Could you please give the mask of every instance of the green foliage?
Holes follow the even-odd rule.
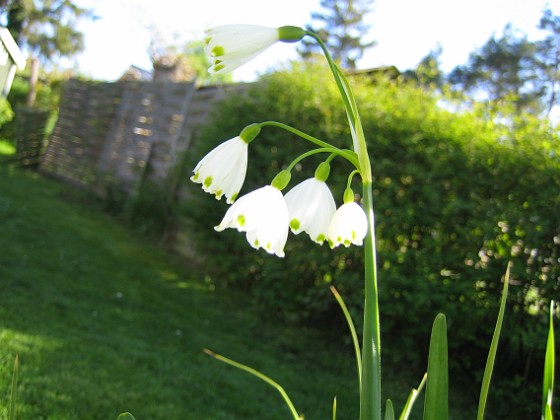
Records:
[[[413,366],[411,373],[419,377],[424,371],[427,345],[424,319],[432,319],[438,311],[446,314],[450,331],[450,369],[471,384],[480,380],[501,292],[500,280],[508,260],[513,260],[507,319],[503,322],[506,333],[496,363],[496,377],[510,379],[497,384],[510,395],[522,387],[529,400],[505,398],[503,408],[525,414],[533,412],[540,374],[532,361],[544,355],[542,337],[546,335],[545,303],[559,294],[560,190],[560,138],[553,128],[533,117],[512,117],[507,108],[478,105],[468,112],[449,97],[441,97],[411,81],[353,78],[374,171],[374,202],[377,226],[383,347],[402,349],[384,354],[385,361]],[[239,232],[227,231],[218,235],[212,231],[227,207],[194,187],[189,212],[203,233],[199,248],[220,262],[213,274],[219,283],[244,290],[268,312],[290,321],[326,324],[338,331],[346,326],[327,289],[334,284],[344,297],[351,313],[361,313],[363,295],[362,248],[334,249],[316,246],[302,235],[289,237],[284,261],[252,250]],[[216,144],[235,136],[248,124],[273,118],[346,148],[351,144],[340,102],[328,71],[320,67],[307,68],[295,67],[267,75],[249,94],[226,100],[201,135],[191,156],[193,165]],[[282,131],[266,127],[251,145],[248,175],[242,194],[268,183],[292,159],[309,148],[305,143]],[[345,188],[347,163],[334,160],[328,182],[339,205]],[[292,185],[312,175],[319,159],[307,159],[293,172]],[[499,402],[492,400],[490,410],[500,416]]]
[[[12,108],[10,104],[6,98],[2,97],[1,99],[0,97],[0,127],[4,125],[6,123],[12,120],[12,119],[14,115]]]

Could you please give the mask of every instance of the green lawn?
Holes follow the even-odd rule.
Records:
[[[276,391],[252,376],[214,360],[201,351],[206,347],[262,370],[283,384],[299,410],[309,419],[329,419],[333,396],[338,395],[339,418],[358,418],[358,404],[352,348],[340,337],[340,342],[329,342],[324,334],[309,330],[290,328],[263,318],[242,295],[214,289],[211,283],[184,261],[168,254],[127,230],[85,200],[77,200],[69,187],[33,174],[0,167],[0,418],[6,418],[13,362],[16,352],[20,360],[17,419],[115,419],[122,411],[130,411],[139,419],[288,419],[291,415]]]
[[[282,384],[307,420],[331,418],[332,398],[337,395],[338,419],[357,419],[359,415],[356,368],[349,337],[285,325],[262,316],[242,293],[215,289],[204,270],[164,251],[116,222],[89,199],[61,183],[46,179],[30,171],[24,172],[0,165],[0,418],[6,418],[14,357],[18,353],[20,362],[17,419],[115,419],[120,412],[129,411],[139,419],[290,419],[290,413],[275,390],[254,377],[214,360],[202,352],[205,347],[261,370]],[[417,386],[419,378],[410,378],[409,366],[384,366],[384,390],[399,412],[412,386]],[[450,418],[474,418],[457,406]],[[420,400],[411,419],[421,419],[422,405]]]

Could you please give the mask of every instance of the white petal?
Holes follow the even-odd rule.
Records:
[[[279,40],[279,36],[278,29],[253,25],[226,25],[207,30],[207,38],[206,51],[213,62],[209,70],[210,73],[224,73],[234,70],[250,60]]]
[[[280,257],[284,256],[284,249],[289,229],[288,225],[289,221],[288,212],[284,198],[279,190],[270,186],[265,186],[239,198],[228,210],[222,221],[215,229],[221,231],[227,228],[235,228],[239,231],[246,232],[247,241],[255,249],[263,248],[269,253],[273,253]]]
[[[217,199],[220,199],[222,195],[225,195],[228,203],[232,203],[238,194],[242,186],[246,176],[248,155],[248,144],[239,137],[236,137],[221,144],[206,155],[196,166],[191,180],[196,183],[201,183],[204,191],[215,194]]]
[[[358,245],[362,245],[362,242],[367,232],[368,227],[366,214],[362,208],[355,202],[351,202],[342,205],[335,213],[330,223],[328,232],[329,244],[333,248],[343,243],[347,248],[351,244]]]
[[[297,185],[288,192],[285,197],[290,216],[290,226],[293,233],[297,234],[303,231],[309,234],[310,238],[314,241],[320,244],[327,238],[329,223],[336,209],[336,205],[333,196],[325,182],[317,180],[316,178],[310,178]]]

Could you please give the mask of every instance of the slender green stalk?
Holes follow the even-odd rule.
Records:
[[[257,377],[270,385],[276,389],[281,395],[288,407],[291,413],[294,420],[301,420],[303,417],[299,415],[296,409],[288,395],[285,391],[282,386],[267,376],[256,370],[252,368],[230,359],[223,356],[215,353],[208,349],[202,350],[207,354],[220,361],[247,372]]]
[[[322,40],[314,33],[306,31],[306,34],[314,38],[322,49],[332,72],[343,101],[348,118],[353,142],[353,147],[357,157],[358,163],[357,167],[360,172],[363,184],[363,205],[368,221],[368,232],[364,241],[365,263],[365,294],[362,362],[362,391],[360,399],[360,420],[381,420],[381,351],[379,310],[376,259],[375,228],[373,206],[372,181],[373,180],[367,145],[356,102],[348,81],[334,61]]]
[[[509,276],[511,263],[509,263],[506,270],[499,312],[491,343],[486,365],[485,367],[479,400],[477,416],[477,420],[482,420],[484,416],[488,393],[496,355],[502,325],[504,316],[508,292]]]
[[[349,327],[351,334],[356,357],[357,368],[358,372],[358,379],[360,394],[361,394],[362,367],[361,360],[361,351],[359,342],[355,326],[352,319],[347,307],[342,298],[334,286],[331,286],[330,289],[335,298],[339,304],[343,312]]]
[[[417,389],[412,389],[412,390],[399,417],[399,420],[407,420],[414,404],[421,391],[422,391],[426,383],[427,378],[427,374],[424,375]]]
[[[363,189],[363,205],[368,221],[368,231],[366,235],[364,244],[365,260],[365,295],[362,360],[362,389],[360,405],[360,420],[381,420],[381,350],[380,327],[376,259],[375,226],[373,207],[372,184],[364,182]]]
[[[340,149],[336,147],[325,141],[321,140],[302,131],[283,123],[275,121],[267,121],[259,123],[260,127],[270,126],[274,126],[283,129],[292,133],[322,148],[331,150],[329,152],[336,154],[345,158],[350,162],[358,169],[358,161],[356,153],[351,150],[345,149]]]
[[[336,420],[337,405],[337,401],[336,397],[334,397],[333,402],[333,406],[332,410],[333,414],[332,419],[335,420]]]

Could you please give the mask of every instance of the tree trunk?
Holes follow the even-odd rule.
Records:
[[[36,91],[39,73],[39,62],[38,58],[30,58],[30,64],[31,70],[29,82],[29,93],[28,91],[26,106],[31,107],[34,105],[36,97]]]

